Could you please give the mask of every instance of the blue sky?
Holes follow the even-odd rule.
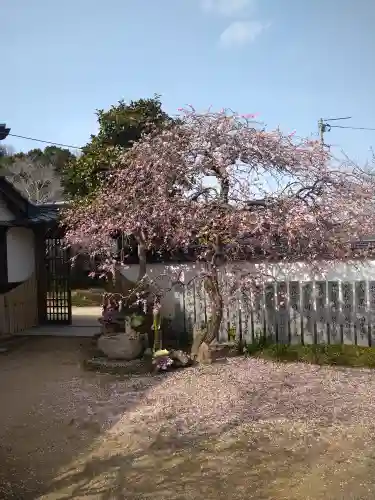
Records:
[[[15,133],[73,145],[83,145],[96,129],[95,109],[108,107],[120,99],[131,100],[160,93],[167,113],[175,114],[179,107],[189,103],[200,109],[229,107],[241,113],[256,112],[269,128],[279,126],[289,133],[295,129],[300,136],[316,134],[318,118],[323,117],[353,116],[352,120],[344,125],[375,127],[375,0],[192,0],[63,0],[1,0],[2,77],[0,83],[0,122],[6,122]],[[369,147],[375,145],[375,132],[334,129],[327,136],[327,142],[342,148],[355,160],[362,161],[369,157]],[[42,146],[22,139],[10,138],[6,141],[18,150]]]

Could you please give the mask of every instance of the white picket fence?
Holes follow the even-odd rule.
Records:
[[[375,281],[284,281],[268,283],[257,292],[250,295],[237,293],[237,298],[224,306],[224,315],[219,334],[218,341],[227,341],[235,338],[241,338],[249,343],[263,335],[271,336],[276,343],[331,344],[344,343],[370,346],[375,344]],[[193,281],[191,285],[177,289],[174,293],[180,305],[172,321],[175,330],[184,331],[186,336],[191,336],[193,325],[197,322],[206,322],[210,315],[209,301],[201,283]]]

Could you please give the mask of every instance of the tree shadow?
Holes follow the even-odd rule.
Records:
[[[185,419],[183,409],[168,420],[164,414],[164,423],[155,432],[151,429],[151,436],[147,443],[134,449],[120,436],[107,446],[100,450],[79,465],[75,464],[61,476],[56,478],[45,491],[46,498],[77,500],[82,498],[113,499],[117,498],[167,500],[230,498],[288,499],[305,497],[289,496],[289,489],[308,475],[306,464],[319,468],[323,457],[332,453],[331,433],[339,448],[342,441],[333,435],[335,427],[334,416],[338,408],[334,404],[327,404],[327,393],[318,398],[314,391],[320,391],[320,379],[311,384],[311,394],[304,400],[305,385],[291,367],[282,381],[271,378],[259,387],[246,388],[241,380],[241,391],[233,404],[229,418],[221,425],[202,421],[196,426],[183,430],[179,427],[179,418]],[[196,376],[218,375],[221,367],[212,367],[196,372]],[[295,395],[291,391],[299,384],[301,392],[300,399],[291,399]],[[341,419],[342,428],[340,432],[344,433],[349,415],[343,415]],[[356,407],[350,415],[355,420]],[[316,408],[312,408],[312,401],[316,401]],[[326,437],[321,439],[322,431]]]
[[[90,339],[34,337],[15,350],[2,356],[0,368],[0,397],[2,401],[2,409],[0,413],[0,499],[34,499],[55,476],[58,470],[67,466],[81,454],[94,447],[97,440],[126,413],[136,408],[147,392],[168,378],[169,374],[157,375],[144,374],[133,377],[126,375],[113,375],[83,370],[82,361],[91,350]]]
[[[56,341],[43,346],[37,344],[5,365],[4,380],[6,373],[13,392],[23,387],[16,375],[19,368],[29,359],[29,364],[24,372],[39,387],[33,405],[43,403],[43,395],[54,391],[54,410],[43,417],[43,411],[34,416],[26,414],[26,428],[21,432],[8,423],[3,428],[0,442],[3,446],[25,437],[25,448],[19,447],[13,462],[17,475],[4,477],[17,489],[0,497],[5,499],[76,500],[83,498],[177,500],[201,498],[218,498],[301,499],[307,497],[287,496],[292,484],[307,475],[306,464],[314,465],[333,443],[327,438],[332,434],[337,447],[345,442],[345,429],[362,419],[361,411],[371,405],[371,394],[375,384],[370,373],[357,374],[335,371],[335,378],[325,378],[326,368],[298,365],[280,365],[259,360],[232,359],[228,363],[188,369],[159,376],[124,378],[74,370],[68,362],[77,363],[77,357],[64,354],[64,347]],[[107,415],[113,411],[114,419],[104,426],[91,430],[90,426],[96,421],[103,422],[100,409]],[[92,407],[97,412],[83,423],[79,409]],[[63,448],[69,428],[75,429],[70,438],[79,440],[74,447]],[[37,365],[44,367],[45,359],[49,360],[49,372],[36,370]],[[27,440],[31,438],[40,443],[37,452]],[[64,368],[63,374],[50,381],[55,370]],[[62,394],[73,392],[67,402],[61,403]],[[9,403],[16,403],[4,389],[0,395],[7,397]],[[67,414],[62,414],[63,405],[74,406]],[[78,418],[70,427],[66,420],[67,416]],[[80,384],[81,395],[74,394],[75,384]],[[45,446],[50,433],[52,448]],[[29,395],[25,391],[26,404],[20,410],[26,409]],[[340,427],[340,433],[334,434],[335,425]],[[34,472],[35,480],[27,478]],[[367,390],[358,397],[361,388]],[[318,439],[321,432],[327,437]],[[63,379],[67,369],[68,380]],[[0,461],[7,458],[4,452]]]
[[[287,498],[287,486],[292,478],[302,474],[306,469],[306,461],[311,465],[327,450],[324,444],[311,451],[302,437],[286,440],[282,433],[272,438],[265,433],[256,435],[252,430],[242,429],[238,423],[226,427],[219,432],[200,436],[163,436],[158,434],[149,449],[130,453],[123,452],[109,457],[94,457],[78,471],[74,468],[68,471],[64,477],[57,479],[45,493],[46,498],[52,497],[57,500],[77,500],[83,498],[95,498],[99,500],[122,499],[132,499],[177,500],[203,498],[208,500],[229,498],[234,499],[252,498],[265,499]],[[274,489],[275,474],[283,490]]]

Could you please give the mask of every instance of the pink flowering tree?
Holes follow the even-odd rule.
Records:
[[[68,225],[67,241],[79,245],[86,252],[101,255],[104,268],[110,272],[114,255],[112,234],[132,235],[136,239],[140,264],[139,281],[147,277],[146,250],[151,249],[173,252],[190,249],[202,264],[198,279],[204,280],[205,288],[211,302],[212,315],[207,328],[196,340],[192,350],[195,356],[200,344],[212,342],[217,336],[223,316],[223,292],[219,283],[218,274],[223,265],[238,269],[232,275],[232,291],[250,289],[262,280],[261,271],[245,271],[240,262],[248,259],[260,262],[299,261],[317,262],[321,259],[344,259],[353,256],[352,241],[375,233],[373,211],[374,184],[371,176],[353,166],[340,165],[333,161],[318,142],[299,138],[292,134],[284,134],[279,130],[269,132],[261,128],[252,115],[243,116],[228,111],[200,113],[191,108],[182,111],[181,121],[171,128],[146,135],[127,152],[119,154],[105,183],[93,201],[77,203],[66,212],[64,223]]]

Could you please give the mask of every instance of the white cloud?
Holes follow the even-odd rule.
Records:
[[[250,8],[254,7],[255,0],[201,0],[203,9],[207,12],[211,12],[220,14],[224,16],[234,16],[242,13]]]
[[[239,47],[252,42],[269,26],[259,21],[237,21],[232,23],[221,33],[220,38],[220,44],[224,47]]]

